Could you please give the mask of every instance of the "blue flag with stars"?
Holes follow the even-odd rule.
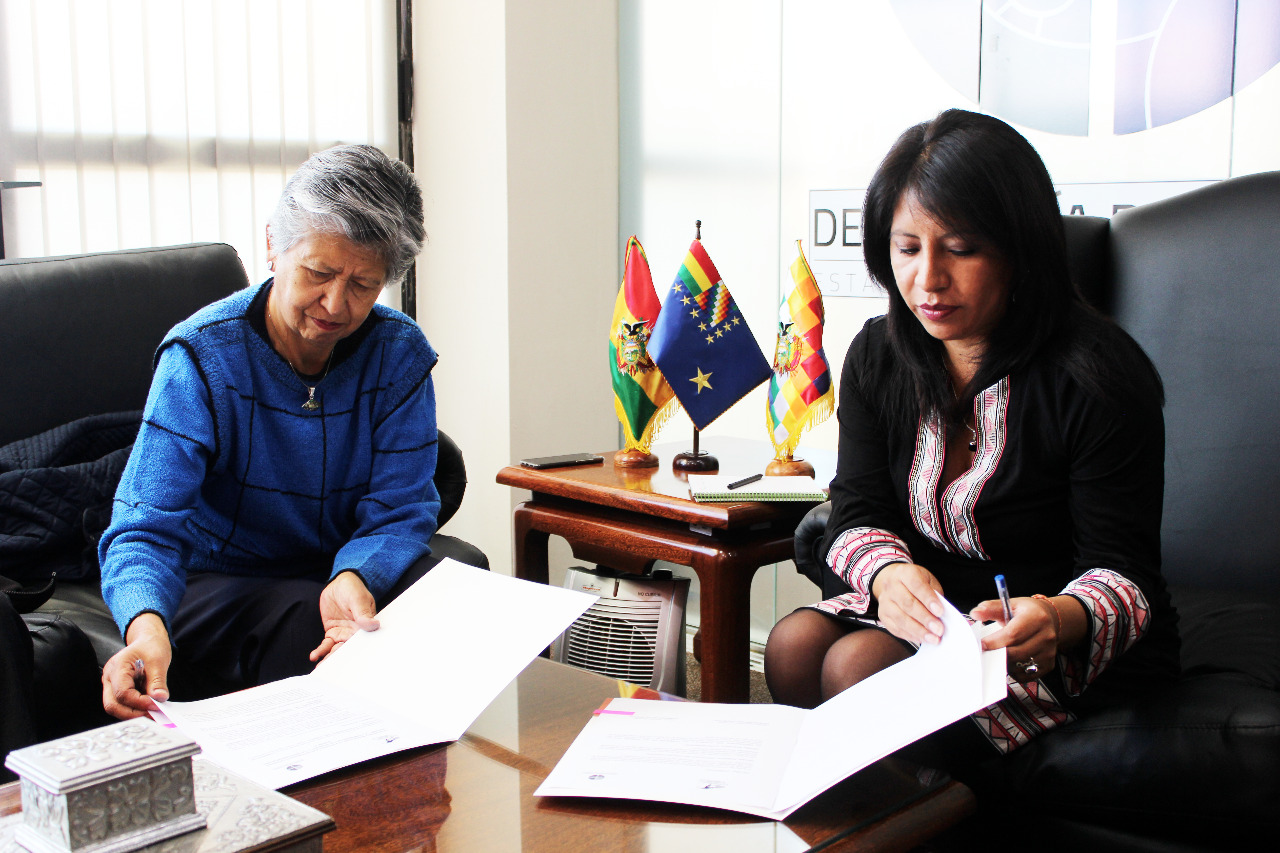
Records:
[[[718,272],[699,241],[695,239],[666,297],[648,345],[648,351],[696,427],[703,429],[750,391],[768,379],[772,370]]]

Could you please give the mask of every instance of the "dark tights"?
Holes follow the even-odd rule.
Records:
[[[839,620],[813,609],[801,609],[780,620],[771,631],[765,651],[765,672],[767,684],[775,701],[804,708],[812,708],[879,671],[906,659],[914,652],[909,645],[883,631]]]

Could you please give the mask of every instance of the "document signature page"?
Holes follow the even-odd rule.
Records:
[[[982,652],[974,627],[949,603],[944,602],[944,634],[940,644],[923,648],[912,657],[864,681],[811,711],[779,705],[728,705],[615,699],[591,720],[535,794],[547,796],[597,796],[643,799],[718,807],[781,820],[821,792],[877,760],[954,721],[1005,697],[1004,651]]]
[[[772,807],[777,781],[787,764],[806,711],[788,706],[684,703],[633,699],[612,699],[604,710],[598,711],[537,791],[539,795],[569,794],[667,801],[735,809],[744,804],[763,809]]]
[[[456,740],[516,675],[595,600],[595,596],[517,579],[444,560],[378,614],[380,629],[355,634],[309,674],[202,701],[159,703],[164,716],[196,741],[209,759],[268,788],[280,788],[344,766],[413,747]],[[495,610],[518,615],[520,631],[495,631],[491,617]]]
[[[203,701],[160,703],[165,716],[200,744],[204,757],[263,786],[278,789],[326,772],[398,751],[448,740],[436,727],[419,724],[367,703],[353,702],[349,691],[338,690],[309,676],[299,676]]]
[[[857,771],[932,732],[1006,697],[1004,650],[982,652],[978,636],[989,629],[972,625],[944,598],[944,635],[939,645],[924,645],[911,657],[868,678],[808,712],[792,760],[781,783],[777,802],[782,818],[823,791]]]

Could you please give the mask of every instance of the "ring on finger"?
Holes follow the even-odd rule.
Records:
[[[1038,664],[1035,661],[1033,656],[1029,656],[1027,660],[1023,661],[1017,661],[1013,664],[1018,670],[1027,675],[1033,676],[1038,674],[1039,670]]]

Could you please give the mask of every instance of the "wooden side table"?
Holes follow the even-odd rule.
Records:
[[[702,699],[711,702],[740,702],[748,699],[748,663],[751,581],[758,567],[792,559],[794,530],[812,504],[804,502],[700,504],[689,499],[687,483],[672,474],[669,454],[662,454],[658,468],[642,469],[614,468],[612,452],[604,453],[604,464],[540,470],[508,466],[497,474],[498,483],[532,491],[532,496],[513,510],[515,576],[544,583],[548,582],[548,540],[554,534],[567,540],[576,558],[621,571],[641,574],[659,560],[692,567],[700,582]],[[722,472],[748,474],[762,469],[772,456],[761,441],[752,451],[716,449]]]

